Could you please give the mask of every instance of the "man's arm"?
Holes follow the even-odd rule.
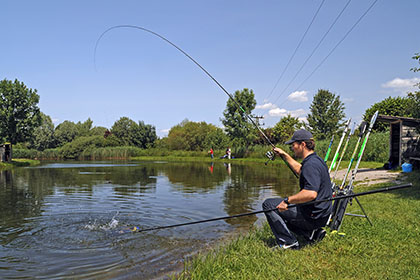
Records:
[[[296,174],[300,175],[301,169],[301,164],[295,160],[287,153],[283,150],[277,147],[273,148],[273,151],[281,157],[287,162],[289,166]]]
[[[303,189],[301,191],[294,195],[288,197],[288,202],[291,204],[296,204],[308,202],[314,200],[317,196],[317,192],[315,191]],[[280,212],[283,211],[288,210],[287,206],[288,206],[283,200],[277,207]]]

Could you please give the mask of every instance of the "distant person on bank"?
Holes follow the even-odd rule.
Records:
[[[303,159],[302,163],[296,162],[291,156],[281,149],[276,147],[272,149],[276,154],[282,157],[296,173],[300,175],[299,181],[300,191],[294,195],[284,198],[270,198],[265,200],[263,204],[263,210],[277,209],[273,211],[265,212],[266,217],[276,239],[277,244],[280,248],[289,249],[287,248],[299,249],[300,245],[295,235],[301,235],[308,239],[315,234],[324,236],[326,231],[322,229],[327,223],[332,210],[332,201],[325,202],[299,207],[299,206],[288,209],[288,204],[298,204],[316,200],[328,199],[332,197],[332,188],[328,168],[323,159],[314,152],[315,144],[312,134],[308,131],[302,129],[296,131],[290,140],[284,143],[291,145],[291,148],[297,158]]]

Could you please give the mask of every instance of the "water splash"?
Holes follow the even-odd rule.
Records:
[[[102,230],[106,231],[114,229],[118,227],[119,223],[119,222],[116,218],[116,216],[120,213],[118,212],[117,212],[108,223],[102,224],[97,222],[97,219],[94,220],[93,223],[89,224],[84,226],[84,228],[92,231],[98,230]]]

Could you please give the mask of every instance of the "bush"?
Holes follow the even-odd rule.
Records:
[[[75,159],[81,156],[84,151],[89,148],[91,149],[97,147],[103,147],[105,144],[105,140],[103,136],[82,136],[69,143],[66,144],[60,149],[61,157],[67,159]]]
[[[27,149],[17,148],[13,147],[12,154],[12,158],[20,158],[33,159],[38,158],[40,153],[37,150],[33,149]]]

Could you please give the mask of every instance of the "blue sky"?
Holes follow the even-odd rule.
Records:
[[[30,88],[39,90],[41,111],[50,116],[57,125],[65,120],[84,121],[90,117],[96,126],[111,127],[115,121],[124,116],[156,126],[158,136],[164,136],[170,128],[185,119],[209,122],[221,127],[220,119],[228,98],[216,84],[180,52],[163,41],[147,33],[132,29],[116,29],[106,34],[97,47],[95,71],[93,58],[95,43],[101,33],[112,26],[128,24],[148,28],[166,37],[193,57],[231,93],[244,88],[254,89],[258,107],[253,113],[264,116],[265,126],[272,126],[287,113],[303,119],[308,114],[313,95],[320,89],[327,89],[340,96],[346,107],[345,114],[358,122],[367,108],[389,96],[403,96],[419,78],[418,74],[408,71],[417,64],[410,58],[420,50],[419,18],[420,0],[379,0],[316,72],[300,88],[299,86],[342,38],[374,1],[352,0],[312,57],[289,87],[285,88],[349,0],[326,0],[286,72],[271,95],[269,95],[312,19],[322,0],[280,1],[37,1],[2,0],[0,11],[0,79],[21,80]]]

